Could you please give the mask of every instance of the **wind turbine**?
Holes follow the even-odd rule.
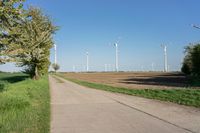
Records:
[[[76,70],[76,68],[74,64],[73,66],[73,72],[77,71]]]
[[[104,65],[105,69],[104,71],[107,72],[109,70],[107,69],[108,65],[106,64]]]
[[[114,68],[117,73],[119,70],[119,41],[121,38],[122,37],[118,37],[118,39],[116,43],[114,43],[115,51],[115,68]]]
[[[54,63],[57,64],[57,46],[58,45],[54,44],[54,55],[55,53],[54,58]]]
[[[167,54],[167,46],[165,45],[161,45],[161,46],[164,50],[164,72],[168,72],[168,67]]]
[[[152,71],[154,71],[154,65],[155,65],[152,61],[151,68],[152,66]]]
[[[86,70],[88,73],[89,69],[89,52],[86,52]]]
[[[118,51],[118,43],[114,43],[115,49],[116,50],[115,53],[116,51],[115,56],[115,71],[118,72],[119,70],[119,63],[118,65],[119,61],[119,57],[117,56],[119,56]]]

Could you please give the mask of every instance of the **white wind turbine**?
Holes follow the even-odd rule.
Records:
[[[57,64],[57,46],[58,45],[54,44],[54,55],[55,53],[54,58],[54,63]]]
[[[118,72],[119,70],[119,41],[121,38],[122,37],[118,37],[118,40],[115,44],[114,42],[115,52],[115,71]]]
[[[161,46],[164,50],[164,72],[168,72],[168,66],[167,53],[167,46],[165,45],[161,45]]]
[[[89,72],[89,52],[86,52],[86,71]]]

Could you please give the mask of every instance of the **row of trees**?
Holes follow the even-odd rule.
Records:
[[[58,28],[54,26],[50,19],[47,15],[44,15],[40,9],[34,7],[30,7],[27,11],[23,9],[23,0],[2,0],[0,3],[0,63],[12,62],[16,62],[17,66],[25,68],[25,72],[30,74],[32,78],[37,79],[42,75],[48,73],[50,63],[49,58],[50,54],[50,50],[54,44],[52,36]]]
[[[184,72],[186,74],[191,75],[198,78],[200,77],[200,44],[198,43],[196,44],[191,44],[185,48],[185,55],[186,53],[183,63],[182,68],[182,72]]]

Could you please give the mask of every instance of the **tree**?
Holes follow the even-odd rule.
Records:
[[[184,61],[182,65],[181,71],[186,74],[189,75],[191,74],[191,69],[189,65],[187,65],[189,64]]]
[[[3,30],[3,32],[7,31],[6,32],[10,30],[10,28],[11,28],[17,24],[18,24],[20,20],[24,17],[23,10],[23,2],[26,0],[1,0],[0,3],[0,25],[1,33]]]
[[[192,66],[192,72],[194,76],[200,76],[200,44],[196,44],[193,48],[192,52],[191,53],[192,58],[191,59],[193,65]]]
[[[19,39],[16,44],[15,47],[9,49],[13,50],[17,48],[19,50],[14,54],[11,56],[18,62],[17,65],[21,67],[25,67],[25,72],[29,73],[33,79],[38,79],[40,76],[48,73],[48,69],[50,64],[49,58],[50,54],[50,48],[52,48],[53,44],[53,39],[52,34],[54,34],[57,29],[57,27],[53,25],[49,17],[43,14],[40,9],[31,7],[28,11],[28,15],[24,20],[22,24],[18,26],[13,28],[12,30],[19,33],[18,35]]]
[[[50,49],[53,45],[53,39],[52,34],[54,34],[57,29],[57,27],[53,25],[49,17],[43,14],[40,9],[35,8],[31,7],[28,11],[22,10],[24,0],[1,0],[0,3],[0,63],[11,62],[17,62],[17,65],[21,67],[25,67],[25,72],[29,73],[34,79],[38,79],[42,75],[48,73],[48,69],[50,64],[49,57],[50,53]]]
[[[10,59],[9,56],[9,55],[14,53],[18,50],[16,49],[13,51],[10,50],[9,47],[13,47],[15,46],[15,42],[18,38],[17,37],[17,33],[12,30],[14,26],[15,27],[16,27],[21,24],[22,21],[25,16],[23,8],[22,9],[24,0],[1,0],[0,3],[0,63],[11,62],[9,61],[14,61],[14,59]]]
[[[182,67],[182,72],[184,72],[186,74],[190,74],[194,76],[200,76],[200,44],[191,44],[185,48],[185,55],[186,53]]]
[[[60,66],[58,64],[54,63],[53,62],[52,66],[55,71],[56,74],[57,70],[61,69],[60,68]]]
[[[194,45],[193,44],[189,44],[189,46],[185,47],[185,52],[184,50],[185,55],[181,70],[182,72],[188,75],[190,75],[192,72],[192,66],[193,66],[191,58],[192,58],[192,55],[191,55],[193,48]]]

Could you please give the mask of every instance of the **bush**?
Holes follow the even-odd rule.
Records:
[[[6,90],[8,85],[8,83],[4,81],[0,81],[0,92],[2,92]]]
[[[197,77],[200,77],[200,44],[196,44],[192,45],[191,44],[185,48],[185,53],[186,53],[182,67],[182,69],[181,69],[183,73]]]
[[[188,75],[192,73],[191,72],[189,65],[187,63],[183,63],[181,70],[182,72]]]

